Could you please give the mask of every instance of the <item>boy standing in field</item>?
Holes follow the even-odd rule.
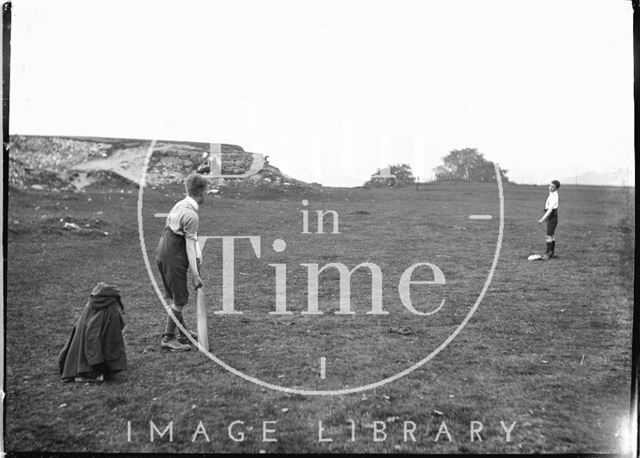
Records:
[[[156,261],[161,275],[166,297],[173,313],[182,326],[186,328],[183,316],[183,308],[188,302],[189,295],[188,290],[187,271],[190,270],[194,286],[203,285],[199,272],[202,256],[197,237],[199,222],[198,208],[205,200],[208,183],[202,175],[194,173],[185,178],[186,197],[175,204],[167,217],[163,231],[157,248]],[[182,335],[176,336],[176,324],[168,314],[166,326],[161,343],[161,347],[173,351],[187,351],[191,349],[188,338]]]
[[[553,180],[549,185],[549,195],[547,198],[545,205],[545,215],[538,221],[539,225],[545,221],[547,222],[546,231],[546,252],[542,259],[549,259],[555,257],[555,232],[558,222],[558,215],[557,213],[559,205],[558,189],[560,188],[560,182],[557,180]]]

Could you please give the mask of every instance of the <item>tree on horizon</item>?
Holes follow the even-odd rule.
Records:
[[[481,183],[496,182],[495,166],[494,162],[486,160],[483,155],[475,148],[466,148],[451,150],[448,155],[442,158],[443,164],[434,169],[435,177],[436,181],[454,181],[477,182]],[[498,167],[503,181],[508,182],[507,174],[508,170]]]

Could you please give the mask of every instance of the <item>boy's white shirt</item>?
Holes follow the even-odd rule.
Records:
[[[557,209],[559,206],[559,198],[557,190],[556,191],[550,192],[545,204],[545,210],[549,209],[549,208],[553,209]]]
[[[194,207],[197,213],[199,210],[199,204],[190,196],[186,196],[185,200],[191,203]]]
[[[198,242],[198,235],[196,232],[196,257],[200,259],[202,262],[202,255],[200,245]],[[199,205],[191,196],[187,196],[186,199],[189,202],[193,205],[197,213],[199,210]]]

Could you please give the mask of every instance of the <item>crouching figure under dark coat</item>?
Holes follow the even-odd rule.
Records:
[[[115,286],[100,282],[93,290],[90,298],[73,328],[70,336],[59,356],[58,365],[63,381],[92,382],[101,382],[110,376],[127,368],[127,364],[124,341],[122,330],[125,325],[123,317],[124,309],[122,303],[119,289]]]

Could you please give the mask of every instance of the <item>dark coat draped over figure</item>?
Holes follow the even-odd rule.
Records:
[[[125,324],[123,317],[124,309],[122,303],[119,289],[115,286],[101,282],[92,290],[90,298],[73,328],[70,336],[59,356],[58,366],[63,380],[73,379],[84,374],[102,373],[106,376],[127,369],[124,339],[122,333]]]

